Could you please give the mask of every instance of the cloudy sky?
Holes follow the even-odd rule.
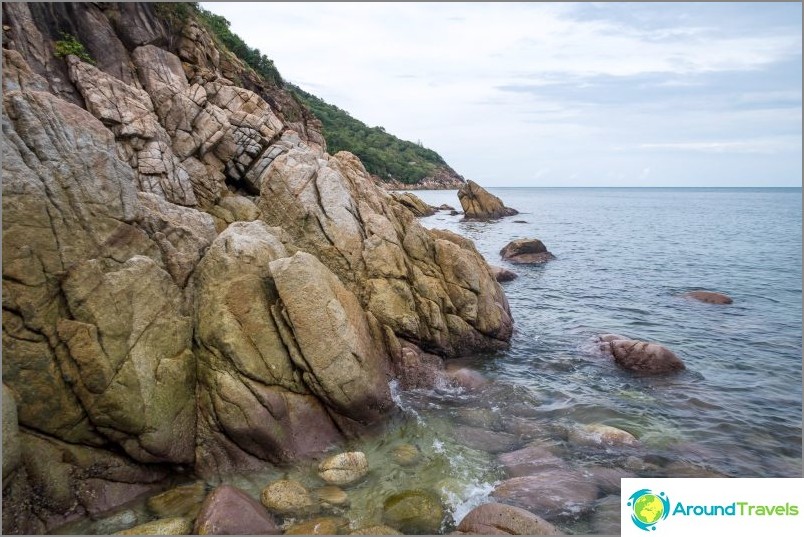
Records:
[[[363,122],[437,150],[461,175],[487,186],[802,186],[802,8],[800,3],[205,3],[200,5],[231,20],[232,31],[273,59],[285,79],[345,110]]]

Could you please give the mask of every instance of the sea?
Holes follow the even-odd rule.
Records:
[[[352,530],[387,522],[383,503],[398,493],[436,494],[444,512],[442,524],[427,533],[450,533],[474,506],[497,500],[495,490],[511,476],[503,463],[504,453],[533,446],[545,452],[551,476],[525,506],[571,534],[619,534],[621,477],[802,477],[802,192],[801,188],[488,188],[520,214],[489,222],[468,221],[445,210],[419,220],[427,228],[448,229],[471,239],[488,262],[514,271],[519,277],[503,284],[515,324],[509,350],[463,358],[448,365],[478,370],[489,382],[476,391],[443,384],[431,390],[403,391],[392,381],[392,394],[400,409],[378,433],[338,448],[365,452],[371,472],[361,482],[346,489],[351,504],[330,513],[347,519]],[[679,355],[687,369],[676,374],[643,376],[619,369],[599,348],[595,337],[606,332],[661,344]],[[225,477],[221,480],[243,489],[257,499],[267,483],[277,479],[296,479],[314,493],[322,484],[315,461]],[[155,517],[142,500],[93,520],[85,519],[58,529],[56,533],[108,533]],[[500,251],[510,240],[538,237],[556,258],[542,265],[511,265],[500,259]],[[596,443],[594,434],[581,434],[589,427],[612,426],[634,436],[634,444]],[[456,191],[418,191],[413,193],[432,206],[447,204],[461,211]],[[729,294],[734,303],[716,306],[687,299],[683,294],[696,289]],[[414,460],[399,460],[400,451],[412,455]],[[282,526],[290,528],[297,520],[285,518]]]

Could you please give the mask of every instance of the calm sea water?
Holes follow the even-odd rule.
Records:
[[[421,220],[426,227],[450,229],[471,238],[489,262],[513,269],[520,278],[504,285],[515,322],[515,333],[510,351],[476,363],[490,376],[526,386],[540,399],[540,411],[559,419],[583,423],[600,422],[628,430],[665,457],[691,457],[715,472],[741,477],[802,476],[802,189],[495,188],[489,190],[521,214],[490,223],[469,222],[443,212]],[[680,355],[689,370],[676,376],[638,378],[621,371],[599,356],[591,342],[594,334],[616,332],[638,339],[659,342]],[[557,259],[541,266],[505,265],[498,251],[512,239],[539,237]],[[724,292],[734,299],[733,305],[715,306],[686,300],[678,295],[694,288]],[[449,204],[460,208],[455,191],[417,191],[417,195],[432,205]]]
[[[383,522],[383,501],[400,491],[421,490],[437,494],[446,511],[439,532],[448,534],[472,507],[491,501],[495,487],[508,477],[497,456],[534,442],[562,459],[564,473],[597,483],[598,496],[578,505],[574,485],[541,493],[567,507],[552,514],[535,505],[532,510],[557,524],[562,531],[577,534],[618,534],[620,515],[619,477],[623,472],[644,477],[800,477],[802,473],[802,189],[489,189],[522,214],[490,223],[466,222],[443,211],[421,220],[426,227],[450,229],[472,239],[489,263],[503,265],[498,251],[513,238],[540,238],[558,258],[541,266],[509,266],[520,278],[504,284],[516,324],[510,351],[468,358],[463,363],[481,371],[491,382],[477,391],[450,387],[404,392],[390,384],[400,409],[377,434],[332,449],[362,450],[368,457],[370,472],[362,481],[346,489],[351,505],[322,512],[345,517],[353,530]],[[593,337],[610,332],[660,343],[675,351],[687,364],[687,371],[669,376],[640,377],[620,370],[597,350]],[[147,508],[143,497],[112,512],[70,523],[53,533],[107,534],[163,515]],[[303,461],[296,465],[222,477],[257,499],[265,485],[276,479],[296,479],[314,493],[322,486],[315,461]],[[639,439],[639,446],[589,446],[573,441],[571,432],[590,424],[604,424],[628,431]],[[718,306],[689,301],[679,295],[694,288],[719,291],[734,297],[733,305]],[[416,191],[430,205],[459,205],[455,191]],[[413,445],[422,455],[414,464],[400,464],[394,451]],[[594,476],[601,469],[616,472],[607,486]],[[281,517],[285,528],[299,520]]]

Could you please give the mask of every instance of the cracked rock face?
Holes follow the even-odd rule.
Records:
[[[151,5],[102,3],[83,6],[4,4],[3,82],[3,372],[4,394],[4,432],[9,431],[9,455],[4,460],[3,512],[3,533],[44,533],[73,517],[102,512],[158,486],[171,468],[205,477],[318,455],[373,425],[393,408],[388,381],[425,387],[443,376],[441,357],[507,347],[513,325],[505,294],[472,242],[451,232],[424,229],[404,204],[376,186],[358,159],[350,153],[326,154],[318,122],[281,88],[264,84],[229,52],[217,50],[206,30],[191,19],[173,34]],[[54,29],[63,22],[85,43],[98,64],[53,56]]]

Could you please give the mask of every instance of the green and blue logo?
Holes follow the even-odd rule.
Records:
[[[631,509],[631,520],[637,527],[645,531],[656,530],[656,524],[662,520],[666,519],[670,512],[670,503],[669,499],[664,492],[656,494],[649,489],[641,489],[631,495],[627,504]]]

